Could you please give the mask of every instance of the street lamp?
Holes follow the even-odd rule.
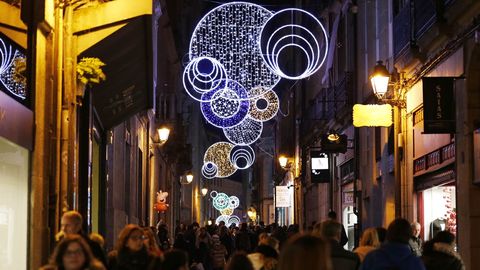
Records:
[[[165,143],[168,139],[169,138],[170,130],[169,128],[164,126],[165,127],[158,128],[157,131],[159,135],[159,139],[161,144]]]
[[[288,158],[286,156],[282,155],[279,158],[279,163],[282,168],[286,168],[288,163]]]
[[[254,222],[256,222],[257,217],[257,213],[255,208],[252,206],[250,206],[247,211],[247,214],[250,219]]]
[[[207,187],[203,187],[201,190],[201,192],[202,196],[206,196],[206,195],[208,192],[208,188]]]
[[[186,176],[185,175],[187,183],[190,184],[193,180],[194,177],[192,173],[190,172],[188,172]]]
[[[395,69],[391,74],[383,63],[383,61],[379,60],[374,68],[373,72],[370,77],[372,88],[374,93],[381,102],[395,106],[399,108],[405,108],[406,106],[405,99],[406,81],[402,73],[397,73]],[[393,91],[389,93],[389,86],[392,86]]]
[[[406,107],[405,93],[407,88],[407,82],[403,76],[403,72],[399,74],[395,72],[391,75],[382,61],[378,61],[371,76],[370,75],[373,90],[378,99],[384,103],[394,106],[394,164],[395,194],[395,216],[399,218],[401,210],[401,197],[402,193],[401,188],[402,188],[401,179],[401,158],[403,155],[403,149],[400,148],[400,143],[399,138],[402,133],[402,109]],[[391,94],[391,98],[386,98],[388,90],[388,86],[392,86],[393,93]],[[392,82],[390,82],[390,77],[392,77]]]

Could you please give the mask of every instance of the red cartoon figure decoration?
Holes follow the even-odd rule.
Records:
[[[168,196],[168,192],[162,192],[161,189],[158,193],[157,191],[157,201],[154,205],[154,210],[158,211],[163,213],[164,212],[168,209],[169,205],[170,204],[166,204],[166,197]]]

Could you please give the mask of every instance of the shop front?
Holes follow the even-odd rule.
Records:
[[[29,156],[32,149],[32,135],[33,113],[25,107],[4,93],[0,91],[0,190],[2,194],[0,197],[0,269],[27,269],[27,264],[29,208]]]

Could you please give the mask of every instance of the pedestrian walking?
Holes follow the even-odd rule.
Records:
[[[432,240],[426,242],[424,246],[424,251],[422,257],[424,263],[427,270],[465,270],[464,264],[459,254],[455,250],[455,235],[450,232],[446,231],[439,231]]]
[[[295,269],[306,270],[333,270],[329,250],[328,243],[321,238],[314,235],[308,235],[310,234],[302,235],[299,234],[292,237],[285,245],[282,250],[280,255],[277,270],[291,270]]]
[[[245,252],[235,252],[230,258],[225,268],[225,270],[254,270],[252,263],[250,261],[247,256]]]
[[[412,253],[408,244],[412,234],[410,223],[406,219],[398,218],[391,222],[387,229],[386,242],[377,249],[367,254],[361,268],[363,270],[382,270],[387,269],[410,270],[426,270],[421,260]]]
[[[143,230],[137,225],[128,223],[120,233],[114,250],[108,254],[109,264],[109,270],[157,270],[161,269],[161,258],[149,252],[144,244],[145,236]]]
[[[64,235],[62,240],[57,245],[50,259],[49,264],[39,269],[42,270],[106,270],[103,264],[93,256],[89,246],[83,238],[79,235],[74,234]]]
[[[187,253],[184,251],[176,249],[174,249],[167,251],[164,255],[164,260],[162,266],[162,270],[188,270],[189,268],[189,261]]]
[[[372,251],[378,248],[380,245],[376,228],[367,228],[363,233],[360,239],[360,246],[354,250],[354,254],[355,252],[359,257],[359,258],[362,263],[364,259],[367,254]]]

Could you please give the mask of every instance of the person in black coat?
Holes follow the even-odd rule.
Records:
[[[83,219],[80,213],[76,211],[67,211],[62,215],[61,222],[61,228],[63,235],[67,236],[76,234],[80,235],[83,239],[89,246],[94,257],[100,261],[107,268],[107,261],[105,252],[103,248],[96,242],[92,240],[86,235],[83,233],[82,229]]]
[[[423,261],[427,270],[464,270],[465,267],[458,253],[454,251],[455,240],[455,236],[451,233],[447,231],[439,231],[433,239],[425,243],[422,258]]]

